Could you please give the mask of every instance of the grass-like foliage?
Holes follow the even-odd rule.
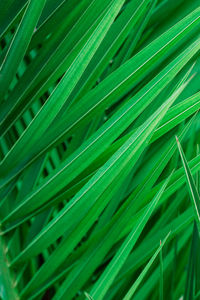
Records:
[[[200,154],[199,150],[200,136],[200,18],[200,0],[0,0],[0,300],[68,300],[72,299],[107,300],[157,300],[200,300],[200,201],[199,190]]]

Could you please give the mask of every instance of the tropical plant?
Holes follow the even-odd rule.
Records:
[[[0,143],[0,300],[47,299],[59,300],[82,299],[106,300],[123,299],[182,299],[187,300],[200,299],[200,213],[199,180],[200,162],[199,143],[200,117],[198,113],[200,106],[200,0],[53,0],[0,0]]]

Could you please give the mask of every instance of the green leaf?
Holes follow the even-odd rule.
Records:
[[[97,204],[91,212],[89,216],[88,214],[85,219],[85,225],[81,222],[77,228],[76,233],[72,232],[70,240],[68,237],[65,239],[63,241],[49,258],[46,262],[35,275],[32,279],[29,284],[23,292],[23,294],[30,292],[35,288],[53,273],[58,266],[62,263],[71,247],[76,243],[76,239],[79,239],[80,230],[79,229],[83,230],[83,226],[90,226],[92,220],[96,218],[96,215],[99,210],[100,206],[97,202]],[[146,180],[141,184],[137,190],[139,190],[140,200],[138,197],[138,203],[140,203],[143,198],[145,193],[140,193],[143,188],[152,185],[156,180],[166,165],[176,148],[176,142],[174,138],[165,146],[166,150],[161,149],[162,157],[156,163],[152,165],[152,171],[149,173],[147,173]],[[113,186],[112,184],[108,190],[108,194],[104,193],[99,200],[101,204],[105,202],[104,198],[108,199],[105,201],[110,201],[109,200],[115,190],[117,186],[114,181]],[[189,123],[184,129],[179,136],[183,137],[187,131],[191,123],[190,121]],[[117,179],[118,185],[123,179],[126,174],[125,170],[123,173],[119,175],[119,179]],[[132,198],[136,197],[134,193]],[[66,250],[68,246],[68,252]],[[55,265],[55,259],[57,263]],[[124,182],[122,187],[124,187]],[[121,232],[124,233],[124,231]]]
[[[149,0],[139,0],[129,2],[124,10],[116,21],[114,22],[105,38],[94,56],[76,87],[74,94],[75,99],[73,99],[73,103],[82,97],[95,83],[98,79],[105,67],[109,62],[109,61],[114,55],[118,50],[123,43],[130,31],[133,30],[139,20],[143,18],[144,15],[149,8],[150,2]]]
[[[0,70],[0,102],[3,101],[5,95],[9,86],[17,71],[18,67],[24,56],[27,48],[30,42],[32,35],[37,23],[40,16],[46,0],[36,1],[38,0],[30,0],[28,4],[21,22],[9,48]]]
[[[157,203],[162,195],[169,181],[169,179],[168,179],[163,186],[159,192],[152,201],[144,212],[144,213],[137,224],[133,229],[121,246],[116,254],[101,276],[96,283],[91,291],[91,294],[94,299],[103,299],[107,291],[114,280],[114,279],[127,258],[139,237],[155,208]]]
[[[85,292],[86,299],[91,300],[92,300],[94,299],[90,296],[91,295]]]
[[[89,62],[103,39],[112,23],[119,11],[125,0],[115,0],[103,18],[95,29],[91,34],[83,47],[74,59],[57,88],[53,92],[50,98],[42,108],[36,116],[23,134],[17,142],[14,148],[15,148],[14,155],[18,154],[20,156],[19,158],[24,156],[26,151],[31,151],[33,146],[41,137],[49,126],[63,105],[75,86],[86,67]],[[11,154],[12,150],[9,154],[10,158],[11,158],[10,153]],[[27,146],[24,149],[24,144]]]
[[[109,160],[104,164],[88,182],[75,196],[67,206],[56,216],[55,220],[52,220],[36,239],[28,246],[27,250],[22,252],[19,257],[25,257],[32,247],[32,256],[34,251],[41,251],[42,247],[47,246],[47,240],[49,240],[49,244],[67,230],[63,226],[65,223],[69,224],[67,231],[70,231],[73,227],[72,220],[74,220],[75,224],[79,223],[81,218],[92,206],[101,194],[102,192],[102,186],[105,191],[106,188],[130,161],[133,158],[132,164],[135,163],[145,148],[147,143],[151,136],[153,131],[156,127],[176,98],[184,88],[185,84],[175,92],[144,124],[135,132],[133,134]],[[43,244],[43,239],[45,237],[46,244]],[[15,260],[19,262],[19,258]]]
[[[6,255],[5,246],[3,242],[2,237],[0,237],[0,264],[1,268],[0,273],[0,296],[2,299],[9,300],[15,300],[19,299],[19,298],[14,287],[14,279],[11,274],[8,265],[8,263]]]
[[[186,159],[183,151],[179,141],[178,142],[178,138],[176,138],[179,151],[184,169],[185,174],[187,183],[188,189],[192,203],[194,209],[194,213],[197,224],[197,226],[200,233],[200,198],[194,182],[188,163]]]
[[[4,132],[8,130],[15,120],[21,116],[25,109],[27,109],[29,104],[40,97],[51,87],[51,93],[55,86],[55,82],[64,74],[88,39],[92,32],[97,26],[102,18],[102,14],[105,14],[110,4],[110,0],[105,0],[103,4],[98,0],[90,2],[88,0],[84,0],[73,11],[70,3],[67,4],[67,11],[71,12],[68,18],[65,16],[61,25],[51,37],[52,38],[47,38],[45,45],[24,73],[16,85],[8,96],[7,106],[3,105],[1,107],[1,122],[7,117],[4,128]],[[66,8],[62,10],[65,11]],[[48,35],[48,30],[46,34]]]
[[[198,111],[200,108],[200,94],[199,92],[184,100],[170,108],[165,117],[162,121],[160,126],[156,130],[154,135],[152,139],[152,143],[154,141],[167,132],[179,124],[194,113]]]
[[[109,144],[127,128],[131,123],[148,104],[155,99],[156,95],[171,81],[183,65],[184,61],[186,63],[197,50],[199,47],[199,43],[196,43],[190,47],[171,63],[148,84],[120,109],[113,116],[107,123],[103,126],[75,152],[71,158],[69,156],[66,161],[61,164],[58,172],[59,176],[54,176],[57,182],[52,190],[50,185],[47,186],[49,190],[56,192],[60,185],[65,185],[76,176],[100,154],[104,151]],[[2,162],[2,169],[3,165],[7,166],[5,170],[8,172],[8,166],[11,166],[10,161],[12,154],[9,160],[8,156],[6,161]],[[65,177],[65,181],[61,180],[60,176]],[[92,150],[94,147],[98,149],[96,152]],[[45,201],[44,194],[41,198]],[[68,171],[69,175],[63,174]],[[16,158],[15,162],[21,158]],[[69,163],[71,168],[67,168]],[[76,168],[76,163],[80,167]],[[70,158],[73,163],[71,165]],[[76,158],[75,158],[77,154],[78,161]],[[49,193],[45,192],[46,196]]]
[[[151,258],[148,263],[140,274],[137,279],[132,286],[123,299],[123,300],[127,300],[131,299],[138,287],[141,283],[143,279],[151,267],[157,257],[165,244],[170,234],[170,231],[169,233],[165,238],[160,244],[160,245],[154,254]]]
[[[187,36],[189,32],[198,26],[199,16],[199,11],[198,9],[177,24],[140,52],[134,57],[114,72],[99,85],[79,101],[69,113],[65,115],[62,119],[57,121],[53,128],[50,127],[45,138],[42,140],[30,150],[31,145],[34,144],[34,140],[31,134],[32,139],[30,144],[30,133],[32,126],[28,127],[30,128],[22,137],[11,150],[1,165],[1,174],[4,174],[15,167],[14,173],[19,172],[19,168],[17,165],[17,160],[20,161],[20,169],[24,167],[24,161],[21,160],[23,153],[23,156],[29,151],[28,157],[22,157],[26,162],[32,160],[32,157],[45,150],[52,145],[52,140],[54,145],[65,135],[70,134],[88,120],[99,110],[116,101],[139,82],[153,69],[167,57],[174,49],[174,45],[178,45],[183,37]],[[194,50],[194,55],[199,48],[199,42],[197,41]],[[30,146],[24,149],[25,137],[27,138],[27,144]],[[39,133],[35,135],[35,139],[42,135],[42,131]],[[43,126],[38,120],[38,126],[40,126],[42,130]],[[53,97],[56,101],[57,97]],[[51,101],[46,102],[51,104]]]
[[[1,0],[0,5],[0,76],[0,167],[0,300],[27,299],[70,299],[157,299],[174,298],[199,299],[200,274],[199,187],[200,157],[199,151],[200,65],[200,11],[199,0],[103,0],[55,0]],[[185,149],[185,157],[180,144],[177,152],[176,134]],[[168,236],[167,246],[162,250],[163,244],[158,248],[159,241],[165,240]],[[188,200],[188,187],[192,203]],[[182,158],[182,165],[179,160],[179,150]],[[192,223],[197,224],[192,233]]]
[[[187,278],[185,288],[184,298],[187,300],[191,299],[195,299],[195,268],[197,256],[197,251],[199,242],[198,229],[196,223],[197,222],[194,222],[192,240],[190,253],[188,269],[187,274]]]
[[[155,270],[143,284],[143,287],[135,294],[134,298],[138,300],[142,298],[143,297],[145,297],[151,293],[152,291],[153,290],[157,288],[160,277],[160,266],[158,266]],[[184,248],[184,247],[188,242],[189,237],[191,233],[191,231],[189,228],[179,239],[178,247],[177,251],[178,255]],[[163,262],[164,269],[163,270],[164,272],[168,270],[172,266],[174,259],[174,253],[173,249],[171,249],[168,254],[165,258]]]

